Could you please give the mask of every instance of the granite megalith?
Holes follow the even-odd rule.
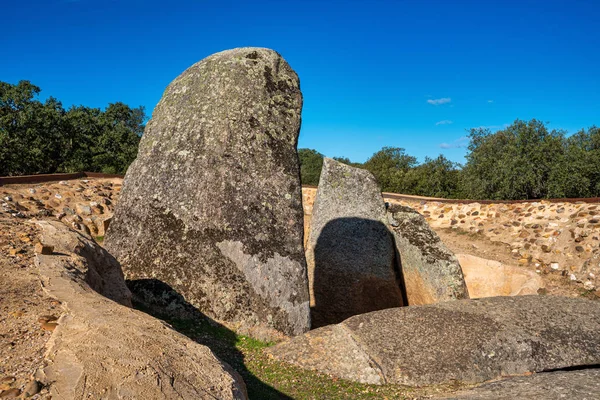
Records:
[[[352,317],[339,324],[319,328],[268,349],[268,353],[276,359],[348,380],[374,384],[396,384],[418,386],[450,383],[456,381],[471,384],[485,382],[503,377],[570,368],[583,368],[597,366],[600,362],[600,303],[595,301],[554,296],[532,296],[495,297],[473,300],[459,300],[419,306],[401,307],[377,311]]]
[[[461,267],[457,258],[443,243],[437,234],[431,228],[423,216],[408,206],[392,205],[388,210],[403,279],[408,305],[420,305],[460,299],[468,299],[469,295]]]
[[[310,329],[310,315],[306,264],[303,249],[303,216],[297,142],[301,120],[302,98],[298,76],[277,52],[262,48],[240,48],[214,54],[190,67],[168,86],[145,129],[137,157],[125,176],[121,197],[106,236],[105,246],[121,263],[127,279],[157,279],[171,286],[191,304],[210,317],[236,330],[261,338],[275,339],[281,335],[296,335]]]
[[[396,267],[394,246],[392,236],[387,225],[385,205],[378,185],[373,175],[368,171],[352,167],[329,158],[325,158],[314,204],[306,255],[309,277],[313,323],[314,327],[340,322],[351,316],[381,309],[401,306],[403,303],[401,285]]]

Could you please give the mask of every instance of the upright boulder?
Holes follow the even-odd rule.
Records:
[[[262,338],[276,338],[278,334],[297,335],[310,328],[308,284],[303,247],[303,216],[298,156],[296,151],[302,104],[298,76],[278,53],[264,48],[240,48],[215,54],[190,67],[170,84],[153,113],[140,144],[137,158],[127,171],[120,200],[104,244],[120,261],[128,279],[152,278],[165,282],[184,296],[187,301],[209,316],[243,332]]]
[[[403,280],[409,305],[422,305],[452,300],[469,298],[469,294],[458,259],[443,243],[438,236],[429,226],[423,216],[410,207],[397,205],[392,205],[389,210],[396,248],[399,255]]]
[[[396,269],[394,244],[387,225],[385,206],[378,183],[370,172],[349,166],[331,159],[325,158],[314,205],[306,254],[309,277],[313,323],[314,327],[340,322],[351,316],[368,312],[403,305],[402,294]]]

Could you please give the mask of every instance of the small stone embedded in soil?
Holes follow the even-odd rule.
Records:
[[[5,399],[16,398],[21,395],[21,390],[20,390],[16,388],[12,388],[1,392],[0,394],[0,398]]]
[[[35,380],[31,380],[25,387],[23,391],[23,395],[26,397],[31,397],[35,395],[40,392],[41,388],[41,384],[37,381]]]
[[[39,242],[35,245],[34,249],[36,253],[44,255],[49,255],[53,254],[54,248],[53,246],[47,245]]]

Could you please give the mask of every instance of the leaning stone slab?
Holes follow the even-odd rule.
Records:
[[[342,321],[351,316],[368,312],[402,305],[402,296],[398,274],[396,273],[395,252],[392,237],[387,225],[385,206],[380,189],[373,175],[368,171],[352,167],[325,157],[315,201],[313,206],[311,223],[306,255],[308,267],[313,321],[313,326],[321,326]]]
[[[600,303],[591,300],[546,296],[516,296],[446,302],[429,305],[394,308],[355,316],[341,323],[314,330],[268,349],[268,353],[279,360],[352,381],[377,384],[399,384],[415,386],[449,383],[453,381],[468,383],[479,383],[508,376],[573,367],[596,365],[600,363]]]
[[[474,389],[460,392],[449,396],[439,397],[439,399],[450,400],[487,400],[510,399],[545,400],[588,400],[597,399],[600,395],[600,369],[583,369],[585,370],[548,372],[528,376],[511,378],[484,384]]]
[[[469,294],[458,259],[443,243],[438,236],[430,227],[423,216],[410,207],[397,205],[393,205],[389,209],[396,247],[399,255],[403,280],[409,305],[420,305],[460,299],[469,299]]]
[[[259,48],[240,48],[215,54],[190,67],[169,85],[146,127],[135,162],[128,168],[119,202],[105,240],[105,246],[121,262],[127,279],[157,279],[171,286],[200,311],[234,329],[265,339],[275,339],[283,335],[298,335],[310,327],[308,284],[303,247],[303,216],[298,156],[296,151],[302,104],[302,98],[297,75],[282,57],[272,50]]]
[[[61,303],[63,310],[49,341],[43,366],[36,374],[36,379],[48,387],[53,399],[241,399],[247,398],[244,382],[238,374],[226,364],[222,362],[206,347],[196,343],[175,331],[165,323],[146,314],[121,305],[97,293],[86,280],[90,270],[102,270],[101,260],[88,255],[94,252],[104,253],[97,244],[91,249],[70,246],[81,241],[81,233],[42,222],[41,226],[44,238],[52,237],[58,231],[61,238],[57,243],[53,255],[38,254],[36,260],[44,290]]]

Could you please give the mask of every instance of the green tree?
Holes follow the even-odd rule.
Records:
[[[135,159],[140,138],[144,128],[145,115],[143,107],[132,108],[123,103],[109,104],[105,111],[95,108],[80,106],[65,111],[62,105],[57,99],[50,97],[43,103],[36,99],[41,89],[27,81],[22,81],[15,85],[0,81],[0,175],[17,175],[62,172],[74,172],[87,170],[114,173],[124,173],[131,162]]]
[[[144,123],[145,115],[143,107],[133,109],[123,103],[118,103],[110,104],[104,113],[99,117],[102,125],[102,130],[97,140],[94,149],[93,163],[95,170],[107,173],[124,174],[131,163],[135,160],[140,139],[144,129]]]
[[[600,130],[596,127],[592,127],[587,130],[582,130],[565,139],[565,144],[564,153],[561,158],[556,160],[549,178],[549,197],[559,198],[566,197],[574,198],[581,197],[596,197],[600,196]]]
[[[424,163],[417,166],[408,171],[405,178],[408,191],[405,193],[431,197],[450,198],[456,198],[458,194],[460,170],[460,165],[447,159],[444,155],[440,155],[434,159],[426,157]]]
[[[323,163],[323,155],[315,150],[303,148],[298,150],[298,154],[300,162],[301,176],[301,181],[303,185],[318,185]]]
[[[534,119],[530,121],[516,120],[512,125],[493,134],[487,129],[472,129],[469,134],[470,142],[468,149],[467,162],[462,174],[461,184],[463,192],[470,198],[479,199],[531,199],[548,197],[549,191],[548,182],[555,163],[562,158],[564,151],[564,131],[548,131],[542,122]]]
[[[363,167],[371,172],[377,179],[381,187],[382,191],[390,192],[403,193],[407,188],[407,182],[405,182],[405,177],[409,170],[417,165],[417,161],[415,157],[407,155],[404,148],[388,147],[383,147],[364,163]]]

